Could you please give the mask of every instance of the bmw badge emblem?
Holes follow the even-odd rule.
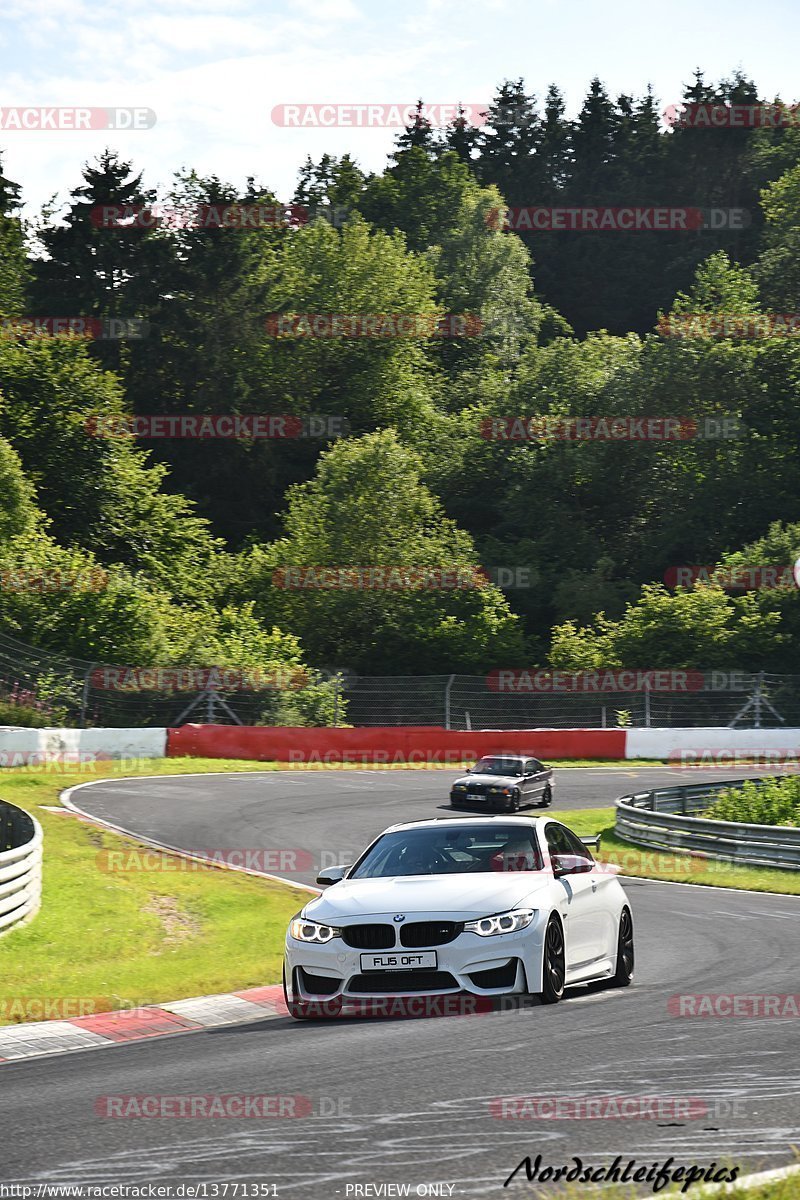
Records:
[[[405,920],[405,914],[396,914],[393,919],[395,923],[399,923]]]

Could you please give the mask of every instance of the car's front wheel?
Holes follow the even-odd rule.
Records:
[[[543,970],[542,991],[539,996],[543,1004],[557,1003],[563,996],[565,984],[565,946],[563,928],[558,917],[552,913],[545,931],[543,953]]]
[[[552,801],[552,787],[548,784],[543,791],[540,803],[540,807],[548,807]]]
[[[336,1017],[340,1015],[342,1007],[342,1002],[340,998],[328,999],[321,999],[317,1001],[306,1001],[295,998],[287,989],[286,970],[284,965],[282,978],[284,999],[286,1003],[288,1013],[294,1020],[315,1020]]]
[[[635,959],[632,915],[626,906],[621,913],[618,935],[616,972],[610,981],[611,986],[624,987],[630,984],[633,976]]]
[[[519,811],[520,805],[520,793],[516,788],[510,795],[506,804],[506,811],[511,813]]]

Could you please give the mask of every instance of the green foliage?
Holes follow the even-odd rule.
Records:
[[[17,535],[32,531],[40,519],[33,500],[34,490],[29,480],[25,475],[18,455],[5,438],[0,437],[0,544]]]
[[[800,779],[796,775],[778,778],[770,777],[761,786],[748,779],[738,787],[721,791],[703,815],[711,819],[752,824],[795,827],[800,826]]]
[[[44,728],[64,723],[59,713],[53,714],[49,711],[43,711],[30,704],[20,703],[0,696],[0,726],[16,726],[30,728]]]
[[[148,465],[148,454],[135,446],[130,435],[99,436],[92,422],[96,418],[121,416],[126,411],[118,380],[96,366],[82,337],[33,335],[14,341],[0,340],[0,394],[5,398],[0,414],[0,429],[19,455],[28,479],[34,484],[53,536],[61,543],[89,549],[104,563],[116,562],[151,575],[162,587],[179,595],[195,588],[210,565],[219,543],[209,536],[206,522],[194,516],[192,504],[183,497],[161,491],[168,468]]]
[[[30,281],[30,269],[27,258],[23,228],[19,215],[21,204],[19,185],[5,178],[0,163],[0,319],[12,318],[23,315],[26,292]]]
[[[650,333],[657,313],[793,311],[800,301],[800,134],[794,129],[659,130],[659,101],[651,94],[614,96],[595,78],[574,121],[554,84],[540,100],[518,79],[502,83],[480,130],[458,119],[440,135],[418,110],[384,170],[367,175],[349,155],[308,160],[300,172],[295,200],[323,210],[309,225],[210,230],[169,225],[126,231],[100,229],[90,216],[97,204],[152,205],[156,197],[136,169],[110,150],[85,167],[61,222],[51,206],[38,230],[37,255],[27,262],[17,185],[0,177],[0,318],[25,313],[143,318],[151,336],[124,344],[9,333],[0,341],[0,571],[76,576],[107,572],[101,588],[0,588],[0,620],[13,636],[86,659],[136,663],[344,668],[370,673],[475,671],[546,660],[567,670],[598,666],[800,670],[800,597],[794,589],[733,593],[711,586],[670,593],[658,583],[677,564],[788,565],[800,554],[800,344],[796,338],[672,337]],[[511,234],[496,227],[502,205],[587,205],[743,206],[755,215],[750,229],[736,234]],[[283,441],[153,440],[149,451],[129,436],[94,436],[91,419],[130,413],[330,413],[350,421],[351,438]],[[526,569],[531,586],[514,589],[292,590],[275,586],[274,571],[289,566],[403,566],[474,569],[480,564]],[[486,422],[517,414],[533,418],[662,417],[739,422],[738,437],[668,441],[508,440],[486,436]],[[272,314],[469,314],[483,323],[482,337],[301,338],[275,335],[264,322]],[[193,214],[206,205],[275,205],[273,194],[250,177],[244,188],[188,170],[176,175],[164,206]],[[267,697],[264,719],[322,722],[334,719],[332,683],[313,673],[307,687]],[[686,103],[756,103],[757,87],[740,72],[711,85],[698,73],[683,95]]]
[[[492,585],[456,589],[286,588],[274,585],[273,573],[280,568],[325,566],[414,567],[474,573],[478,566],[471,538],[445,516],[437,499],[420,480],[420,460],[389,430],[339,443],[321,457],[316,478],[291,490],[285,520],[286,536],[267,550],[256,548],[244,559],[240,586],[257,595],[256,612],[275,615],[282,626],[295,630],[313,661],[333,669],[346,667],[367,673],[416,673],[423,662],[428,673],[444,670],[479,670],[521,659],[523,649],[517,623],[501,594]]]
[[[591,627],[579,627],[570,620],[554,628],[549,659],[555,668],[570,671],[607,667],[650,669],[730,668],[755,671],[762,667],[765,655],[775,651],[782,643],[779,613],[762,612],[753,593],[732,599],[719,587],[697,584],[694,588],[670,594],[662,585],[645,585],[638,601],[627,605],[619,621],[610,621],[601,613]]]

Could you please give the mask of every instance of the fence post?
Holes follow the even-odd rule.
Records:
[[[85,673],[82,693],[80,714],[79,721],[80,728],[86,728],[86,722],[88,703],[88,697],[91,675],[95,665],[93,662]]]
[[[645,679],[645,693],[644,697],[645,705],[645,727],[650,728],[651,724],[650,697],[649,679]]]
[[[334,676],[334,697],[333,720],[333,727],[338,727],[339,703],[339,686],[340,678],[338,674]]]
[[[455,679],[455,674],[450,674],[445,690],[444,699],[445,729],[450,730],[451,726],[450,703],[450,694],[453,683]]]

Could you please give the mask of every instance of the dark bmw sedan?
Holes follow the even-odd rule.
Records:
[[[476,806],[514,812],[524,805],[536,803],[541,807],[546,807],[552,802],[554,785],[553,771],[534,757],[523,755],[494,755],[483,757],[461,778],[455,781],[450,791],[450,803],[453,808],[466,808]]]

